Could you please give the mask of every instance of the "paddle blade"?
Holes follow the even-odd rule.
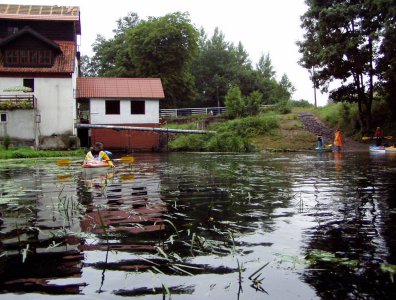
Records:
[[[57,160],[56,163],[58,166],[69,166],[71,164],[71,160],[63,159],[59,160]]]
[[[131,156],[125,156],[127,157],[122,157],[118,159],[114,159],[115,161],[119,161],[123,163],[133,163],[135,160],[135,158]]]
[[[391,139],[389,140],[393,139],[393,136],[386,136],[385,139]]]
[[[362,140],[370,140],[372,138],[370,137],[364,137],[366,136],[362,137]]]

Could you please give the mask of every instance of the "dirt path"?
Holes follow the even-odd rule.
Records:
[[[323,123],[315,116],[312,113],[302,112],[300,114],[300,118],[304,125],[304,129],[316,135],[322,133],[324,140],[324,144],[333,144],[334,138],[335,129],[330,128]],[[362,143],[357,142],[349,138],[344,136],[345,143],[344,150],[349,151],[368,151],[368,144]]]

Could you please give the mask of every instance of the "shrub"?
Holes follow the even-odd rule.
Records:
[[[169,142],[169,147],[174,150],[187,151],[201,151],[205,150],[208,138],[206,135],[196,134],[189,134],[187,135],[182,135],[178,136],[175,140]]]
[[[240,90],[239,87],[233,87],[228,90],[226,97],[225,95],[225,105],[227,110],[227,114],[231,117],[237,118],[238,117],[242,115],[244,111],[244,104],[242,99],[242,95]]]
[[[289,101],[289,102],[292,108],[293,107],[300,107],[304,108],[313,107],[314,105],[310,103],[306,100],[301,99],[301,100],[298,101],[294,100]]]
[[[212,137],[209,141],[207,146],[207,150],[211,151],[224,152],[248,152],[254,149],[250,143],[247,137],[238,136],[230,132],[224,132],[216,135]]]
[[[286,100],[282,100],[276,104],[276,109],[280,114],[287,114],[291,112],[291,108],[290,101]]]
[[[219,132],[231,132],[236,135],[251,137],[266,133],[275,128],[279,127],[279,122],[277,118],[274,114],[267,114],[263,115],[255,116],[240,119],[232,120],[222,124],[218,129]]]

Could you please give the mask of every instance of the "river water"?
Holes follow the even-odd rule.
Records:
[[[119,163],[111,172],[84,172],[77,162],[67,166],[58,166],[52,161],[0,161],[0,299],[92,299],[110,299],[130,297],[143,299],[396,299],[396,154],[375,153],[306,153],[248,154],[188,153],[154,154],[136,154],[134,164]]]

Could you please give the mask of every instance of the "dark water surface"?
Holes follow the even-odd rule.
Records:
[[[0,299],[108,299],[132,297],[143,299],[343,299],[396,299],[396,154],[343,153],[261,154],[172,153],[168,154],[137,154],[133,165],[119,163],[114,172],[84,173],[78,164],[62,167],[49,160],[33,163],[0,161]]]

